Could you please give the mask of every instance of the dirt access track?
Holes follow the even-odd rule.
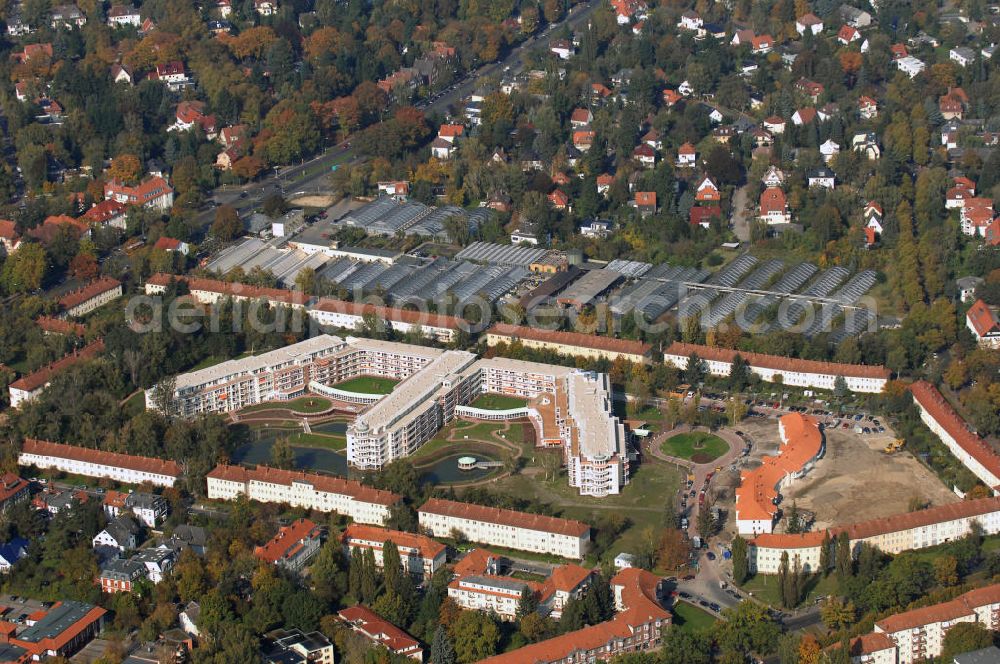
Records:
[[[782,506],[786,513],[794,500],[800,508],[815,513],[815,529],[908,512],[912,498],[917,498],[927,505],[941,505],[956,502],[960,499],[932,472],[905,450],[890,455],[883,452],[884,446],[895,438],[888,432],[877,435],[863,435],[839,428],[825,430],[826,454],[805,477],[782,487]]]

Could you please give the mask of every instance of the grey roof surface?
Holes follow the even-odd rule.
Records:
[[[81,619],[91,610],[96,608],[92,605],[71,600],[67,600],[52,609],[40,620],[33,625],[28,627],[18,634],[18,639],[35,643],[47,638],[53,638],[57,636]]]
[[[598,297],[621,279],[622,275],[614,270],[604,269],[602,270],[590,270],[573,283],[558,296],[558,301],[565,304],[571,304],[578,307],[586,305]]]
[[[548,249],[523,247],[482,242],[474,242],[458,253],[455,258],[459,260],[469,260],[479,262],[506,265],[518,265],[526,268],[532,263],[537,261],[548,253]]]
[[[983,649],[956,655],[954,658],[954,664],[1000,664],[1000,650],[995,646],[990,646]]]

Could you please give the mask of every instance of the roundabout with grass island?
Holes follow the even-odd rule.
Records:
[[[711,433],[700,431],[690,431],[669,436],[661,445],[660,450],[666,455],[691,461],[695,464],[707,464],[712,462],[726,454],[730,448],[729,444],[719,436]]]

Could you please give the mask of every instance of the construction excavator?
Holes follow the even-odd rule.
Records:
[[[905,445],[905,440],[899,438],[886,445],[884,449],[884,453],[888,454],[892,454],[898,451]]]

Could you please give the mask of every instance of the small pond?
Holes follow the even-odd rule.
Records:
[[[294,454],[296,468],[303,470],[319,470],[343,476],[347,476],[347,464],[345,455],[327,449],[295,446],[290,447]],[[287,431],[255,431],[250,433],[251,440],[238,447],[232,455],[232,462],[237,464],[244,463],[267,465],[271,463],[271,448],[278,435],[288,435]],[[331,425],[339,423],[328,423]]]
[[[444,484],[461,483],[479,480],[498,472],[501,468],[475,468],[468,470],[460,470],[458,466],[459,457],[475,456],[478,461],[492,461],[495,460],[481,453],[470,454],[466,452],[449,455],[426,467],[419,468],[418,471],[422,473],[421,477],[422,481],[428,481],[438,484]]]

